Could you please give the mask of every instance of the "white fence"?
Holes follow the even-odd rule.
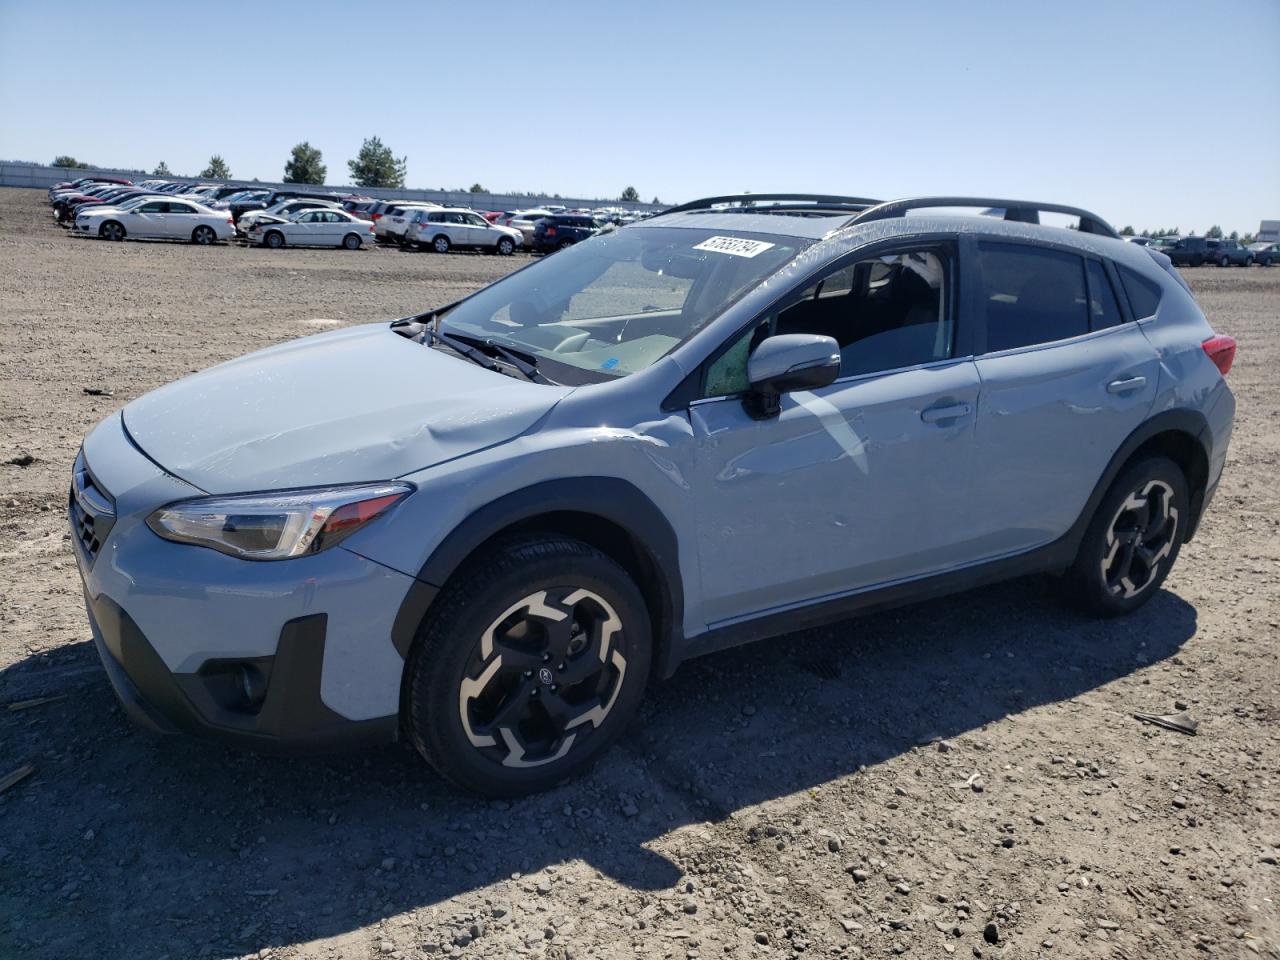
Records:
[[[383,199],[427,200],[447,205],[459,205],[484,210],[510,210],[531,208],[549,202],[572,208],[607,206],[615,206],[641,211],[660,209],[651,204],[595,199],[450,191],[353,187],[326,184],[323,188],[338,193],[354,193]],[[97,168],[66,168],[24,163],[0,161],[0,186],[46,189],[54,184],[97,174],[123,177],[136,181],[148,179],[150,175],[136,171],[126,171]],[[250,188],[297,188],[305,185],[270,182],[234,180],[219,181],[207,178],[175,177],[171,179],[194,180],[207,183],[218,182]]]

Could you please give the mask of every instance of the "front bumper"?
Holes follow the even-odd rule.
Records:
[[[109,597],[90,598],[86,590],[86,606],[96,648],[112,686],[125,711],[137,725],[161,734],[187,733],[236,740],[267,750],[322,751],[393,742],[397,733],[397,716],[352,722],[326,707],[320,695],[326,636],[326,615],[320,614],[288,621],[281,631],[276,652],[270,657],[221,661],[209,660],[195,673],[172,673],[133,619]],[[250,703],[241,686],[241,671],[249,670],[266,685],[261,699]]]
[[[313,556],[272,563],[242,561],[208,549],[164,541],[146,526],[145,517],[162,504],[203,492],[162,471],[134,446],[118,413],[88,435],[70,503],[74,547],[95,642],[115,691],[131,716],[145,726],[162,731],[221,735],[262,746],[313,749],[392,740],[396,736],[406,625],[396,619],[407,596],[422,586],[413,579],[338,546]]]

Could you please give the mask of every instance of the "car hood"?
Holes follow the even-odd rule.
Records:
[[[124,424],[135,443],[165,470],[211,494],[387,480],[512,439],[535,425],[570,389],[523,382],[397,335],[384,323],[345,329],[289,342],[214,367],[144,395],[123,409]]]

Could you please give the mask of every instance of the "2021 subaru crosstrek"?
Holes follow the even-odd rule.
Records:
[[[1235,405],[1225,380],[1236,344],[1213,331],[1166,257],[1121,241],[1099,217],[1073,208],[971,197],[879,203],[856,198],[781,195],[711,198],[595,238],[520,270],[458,302],[417,316],[298,339],[213,368],[136,399],[90,432],[75,465],[69,513],[95,641],[115,689],[133,717],[161,730],[222,733],[262,744],[323,745],[407,737],[444,776],[492,796],[545,788],[597,756],[633,715],[647,683],[692,656],[885,605],[1035,571],[1056,571],[1083,606],[1102,615],[1130,613],[1155,594],[1210,501],[1224,464]],[[1077,216],[1078,230],[1039,225],[1042,210]]]

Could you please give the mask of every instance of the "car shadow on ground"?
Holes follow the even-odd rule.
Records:
[[[745,808],[847,777],[937,738],[953,738],[1034,706],[1070,699],[1174,654],[1196,632],[1195,608],[1164,591],[1133,617],[1106,621],[1087,619],[1056,602],[1049,578],[1031,578],[731,650],[695,661],[653,691],[630,735],[588,774],[545,794],[510,803],[479,801],[445,786],[404,746],[339,758],[286,759],[258,756],[190,739],[155,739],[128,726],[87,642],[27,660],[0,673],[0,702],[61,693],[66,699],[0,715],[7,766],[31,761],[35,774],[0,797],[0,937],[31,957],[85,955],[84,947],[118,943],[120,955],[187,957],[232,955],[344,934],[418,907],[439,906],[436,924],[466,923],[463,908],[448,899],[497,884],[488,901],[539,896],[523,887],[566,860],[579,860],[634,890],[671,890],[684,869],[651,848],[682,825],[722,821]]]

